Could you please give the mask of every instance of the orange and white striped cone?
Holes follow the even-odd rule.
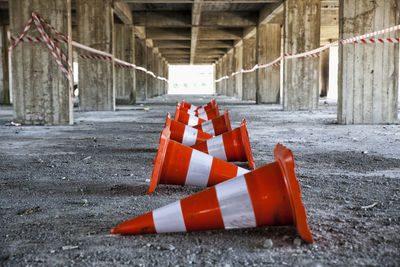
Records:
[[[194,126],[202,123],[208,120],[204,119],[203,119],[187,113],[181,110],[178,105],[176,109],[174,120],[185,124],[190,126]]]
[[[193,148],[203,152],[220,159],[231,162],[232,161],[238,161],[243,162],[247,161],[251,169],[255,169],[255,163],[253,157],[246,124],[246,121],[243,117],[240,127],[233,130],[207,140],[197,144],[190,146]]]
[[[227,110],[225,110],[223,115],[220,116],[208,121],[199,124],[192,127],[202,131],[210,134],[214,136],[217,136],[224,133],[232,130],[229,117],[229,114]]]
[[[185,112],[189,114],[206,120],[210,120],[221,115],[217,104],[216,107],[212,109],[210,109],[206,111],[200,112],[197,110],[195,111],[189,110],[178,103],[177,106],[180,110]]]
[[[159,146],[155,161],[150,185],[147,194],[152,193],[158,184],[195,185],[204,187],[214,185],[245,173],[249,172],[248,170],[209,155],[174,141],[170,139],[170,130],[168,125],[161,133]]]
[[[133,234],[179,232],[202,230],[245,228],[278,225],[294,225],[302,238],[309,243],[314,242],[308,226],[306,212],[302,202],[299,183],[296,177],[294,159],[292,152],[278,143],[274,151],[276,161],[251,172],[229,180],[160,208],[122,223],[117,227],[111,230],[111,234],[120,234],[124,235]]]
[[[216,104],[216,101],[214,97],[212,100],[212,101],[202,106],[196,106],[192,104],[185,102],[185,100],[182,100],[182,106],[191,110],[196,111],[194,110],[199,110],[203,109],[205,111],[209,109],[214,108]]]
[[[168,113],[165,126],[166,128],[169,123],[170,125],[170,129],[171,133],[170,138],[175,141],[187,146],[192,146],[192,145],[200,143],[209,139],[213,138],[213,136],[209,134],[184,124],[171,119],[170,113]]]

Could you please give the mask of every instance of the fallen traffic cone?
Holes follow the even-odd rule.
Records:
[[[132,234],[180,232],[203,230],[245,228],[261,226],[284,225],[294,225],[302,238],[312,244],[313,239],[308,226],[306,213],[302,202],[300,188],[295,172],[295,164],[292,152],[282,145],[278,144],[274,150],[275,162],[264,166],[244,175],[234,178],[165,206],[120,224],[119,226],[111,230],[111,234],[121,234],[125,235]]]
[[[194,126],[202,123],[208,120],[204,119],[203,119],[187,113],[183,111],[179,108],[180,106],[180,104],[178,104],[176,108],[176,110],[174,120],[185,124],[190,126]]]
[[[208,121],[200,123],[200,124],[193,126],[195,128],[204,132],[217,136],[221,134],[232,130],[229,117],[229,114],[227,110],[225,110],[223,115],[220,116]]]
[[[198,110],[194,111],[188,109],[183,107],[178,102],[177,106],[180,110],[185,112],[189,114],[206,120],[210,120],[216,117],[220,116],[218,105],[216,103],[216,107],[212,109],[210,109],[206,111],[200,112]]]
[[[190,110],[202,110],[206,111],[206,110],[214,108],[216,104],[216,101],[214,97],[212,100],[212,101],[202,106],[196,106],[192,104],[185,102],[185,100],[182,100],[182,106],[189,109]]]
[[[255,169],[255,165],[250,144],[248,133],[246,125],[246,121],[243,117],[240,127],[233,130],[194,145],[191,147],[203,152],[220,159],[227,161],[240,161],[242,162],[247,161],[251,169]]]
[[[175,141],[187,146],[192,146],[192,145],[200,143],[209,139],[213,138],[213,136],[209,134],[184,124],[171,119],[171,115],[168,112],[165,127],[170,124],[170,132],[171,130],[170,138]]]
[[[170,130],[168,125],[161,133],[158,151],[156,155],[155,164],[153,169],[151,181],[147,194],[154,192],[155,188],[159,183],[164,184],[186,185],[211,186],[243,174],[250,171],[209,155],[174,141],[170,139]]]

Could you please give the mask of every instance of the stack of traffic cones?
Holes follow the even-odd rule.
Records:
[[[227,109],[221,116],[215,99],[203,106],[195,106],[184,101],[177,104],[174,120],[168,112],[164,129],[161,133],[150,184],[147,194],[153,193],[158,184],[193,185],[210,188],[120,224],[115,228],[111,230],[111,234],[133,234],[179,232],[202,230],[243,228],[276,225],[294,225],[302,238],[306,241],[312,243],[313,239],[307,223],[307,217],[302,201],[299,183],[296,177],[294,158],[292,152],[281,144],[277,145],[274,150],[275,161],[257,169],[254,162],[245,118],[241,121],[241,126],[232,130]],[[250,170],[237,166],[231,162],[247,162]]]

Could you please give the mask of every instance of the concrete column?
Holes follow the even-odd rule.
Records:
[[[330,50],[328,49],[323,51],[320,54],[320,58],[319,75],[320,95],[320,97],[326,97],[328,93],[329,87],[329,58]]]
[[[145,72],[137,70],[135,78],[136,82],[136,94],[137,100],[143,100],[147,99],[147,91],[146,87],[147,85],[147,75]],[[147,64],[146,63],[146,53],[147,49],[146,48],[145,39],[143,39],[135,38],[135,64],[138,66],[146,68]]]
[[[12,72],[14,120],[24,124],[45,125],[73,124],[73,119],[71,94],[68,81],[64,74],[61,71],[49,50],[43,43],[24,43],[19,44],[12,52]],[[46,0],[42,1],[24,0],[15,0],[9,1],[10,21],[10,29],[12,37],[22,33],[27,22],[33,12],[37,12],[53,26],[61,32],[67,35],[71,36],[71,8],[70,1],[62,0]],[[56,44],[65,54],[70,55],[72,50],[70,45],[64,44]],[[33,24],[28,35],[32,33],[37,33],[36,26]]]
[[[362,124],[397,123],[399,64],[399,44],[348,44],[340,46],[339,53],[338,122],[344,124]],[[399,0],[378,0],[374,1],[350,0],[340,0],[339,28],[340,38],[347,38],[378,30],[400,24],[399,5]],[[385,38],[399,37],[399,31],[384,35]]]
[[[135,70],[132,68],[125,68],[116,66],[115,71],[115,77],[116,99],[116,104],[136,104]],[[115,44],[115,57],[124,61],[135,64],[135,47],[133,27],[131,25],[121,24],[114,24]]]
[[[81,110],[115,110],[115,68],[113,63],[108,60],[95,60],[79,59],[79,82],[80,104]],[[91,47],[114,55],[113,16],[113,11],[111,6],[112,0],[93,0],[89,1],[83,0],[76,0],[76,15],[78,27],[79,42]],[[90,53],[79,49],[79,53],[90,54]]]
[[[227,68],[228,72],[227,75],[229,76],[234,72],[235,68],[235,62],[234,53],[234,49],[231,49],[227,54]],[[235,79],[234,77],[230,77],[227,81],[227,96],[234,96],[235,88]]]
[[[284,50],[284,54],[296,54],[318,48],[320,44],[320,15],[321,7],[320,0],[299,1],[295,0],[286,0],[285,5]],[[283,108],[286,110],[308,110],[317,108],[319,99],[319,58],[300,58],[296,59],[288,59],[284,62],[283,85]]]
[[[9,27],[6,25],[0,25],[0,104],[10,104],[10,98],[9,75],[9,70],[8,49],[9,46],[7,34]]]
[[[159,74],[159,60],[158,53],[155,53],[153,49],[153,72],[157,77]],[[153,82],[154,94],[155,96],[159,96],[160,94],[159,80],[153,77],[152,76]]]
[[[168,79],[169,79],[169,66],[167,60],[165,63],[165,78]],[[165,94],[168,94],[169,85],[168,82],[165,82]]]
[[[281,52],[281,29],[280,24],[263,24],[258,26],[258,32],[259,36],[258,41],[258,63],[259,65],[268,63],[274,60],[280,56]],[[269,68],[258,69],[258,81],[259,87],[258,98],[260,103],[280,103],[280,67],[267,67]]]
[[[228,71],[227,58],[228,57],[227,54],[225,54],[222,59],[222,76],[224,76],[228,75]],[[227,95],[228,79],[224,79],[221,84],[222,88],[221,89],[221,94],[223,95]]]
[[[240,72],[243,67],[243,45],[239,45],[235,47],[235,67],[234,71],[236,72]],[[240,73],[235,76],[235,89],[234,96],[240,99],[242,99],[243,93],[243,73]]]
[[[152,47],[148,47],[146,48],[147,52],[146,51],[147,62],[146,69],[154,72],[154,67],[153,69],[154,63],[154,58],[153,49]],[[151,75],[147,74],[146,73],[147,85],[147,94],[148,98],[150,98],[154,96],[154,79]]]
[[[214,74],[215,78],[213,79],[215,80],[219,79],[221,76],[221,67],[220,60],[219,60],[215,63]],[[215,92],[216,94],[220,94],[221,82],[217,82],[219,83],[215,83]]]
[[[256,41],[255,37],[250,39],[243,39],[243,69],[251,69],[257,63],[256,58]],[[243,73],[243,93],[242,100],[251,100],[256,101],[256,72]]]

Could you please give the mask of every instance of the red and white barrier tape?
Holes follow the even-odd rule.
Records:
[[[253,72],[258,69],[267,68],[273,66],[280,66],[280,61],[286,59],[292,59],[304,57],[312,58],[319,57],[321,52],[334,46],[354,43],[357,44],[367,44],[390,43],[400,43],[400,38],[378,38],[374,39],[368,38],[378,35],[395,31],[400,30],[400,25],[395,26],[391,27],[385,29],[362,35],[338,41],[333,42],[322,47],[309,51],[293,55],[291,54],[286,54],[281,56],[269,63],[261,65],[256,64],[252,69],[247,70],[243,70],[243,69],[239,72],[235,72],[230,75],[223,76],[215,81],[217,83],[241,73],[248,73]]]
[[[66,71],[69,73],[64,67],[60,59],[66,62],[72,74],[72,67],[69,61],[67,56],[54,43],[67,43],[71,42],[72,46],[88,51],[97,55],[80,55],[77,57],[84,59],[92,59],[107,60],[114,61],[117,67],[126,68],[132,68],[136,70],[142,71],[152,76],[157,79],[164,81],[168,83],[169,81],[164,77],[155,75],[152,71],[147,70],[146,68],[137,66],[134,64],[115,58],[112,54],[101,51],[87,46],[74,41],[70,39],[65,35],[60,32],[45,20],[38,15],[32,12],[32,16],[26,25],[22,34],[16,37],[12,36],[10,38],[11,45],[8,51],[12,51],[20,42],[45,42],[60,68],[62,72],[66,75]],[[32,23],[32,19],[34,20],[37,27],[42,37],[33,37],[25,36],[29,30]],[[52,31],[57,35],[61,37],[61,39],[55,38],[51,39],[44,30],[42,23],[44,24]],[[69,82],[72,84],[72,77],[66,76]],[[38,25],[40,25],[40,30]]]

